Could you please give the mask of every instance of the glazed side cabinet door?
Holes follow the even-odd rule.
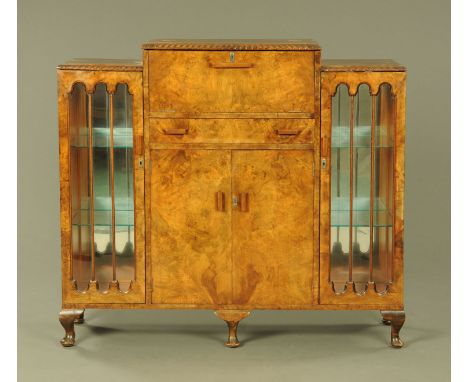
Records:
[[[227,150],[183,149],[157,149],[151,151],[151,185],[150,189],[152,285],[152,302],[159,304],[229,304],[231,300],[231,212],[230,208],[231,182],[231,152]]]
[[[90,303],[145,303],[144,194],[142,96],[142,73],[137,71],[58,70],[59,127],[61,202],[62,274],[63,304]]]
[[[403,222],[405,111],[405,72],[322,72],[321,112],[322,124],[321,135],[322,143],[320,254],[320,304],[362,304],[403,306]]]
[[[233,291],[234,303],[240,305],[271,306],[311,305],[313,301],[314,205],[314,155],[312,150],[233,150],[232,159],[233,225]]]

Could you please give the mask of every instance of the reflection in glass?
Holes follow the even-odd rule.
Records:
[[[343,84],[338,86],[335,96],[332,99],[332,107],[331,168],[331,228],[330,232],[331,240],[331,269],[330,278],[334,283],[334,288],[337,293],[342,292],[348,279],[349,237],[349,196],[350,152],[349,144],[350,140],[350,126],[351,104],[347,86]]]
[[[352,216],[352,279],[355,283],[356,291],[360,293],[364,292],[369,279],[370,217],[370,174],[371,141],[372,109],[370,90],[368,84],[361,84],[354,99],[353,151],[352,156],[353,167],[352,171],[353,177],[352,183],[353,187]]]
[[[106,84],[98,82],[93,93],[87,96],[85,85],[77,82],[73,87],[69,97],[70,178],[72,218],[72,272],[79,291],[87,290],[90,280],[97,280],[100,292],[107,291],[110,281],[117,280],[122,291],[127,291],[135,275],[134,203],[133,176],[133,112],[132,97],[126,84],[118,84],[113,97],[108,93]],[[94,247],[90,246],[94,235]],[[91,250],[94,249],[94,264]],[[113,263],[113,252],[116,258]],[[88,135],[91,127],[92,135]],[[112,245],[115,236],[115,246]],[[110,104],[112,98],[112,108]]]
[[[116,227],[115,238],[116,242],[117,268],[116,270],[121,290],[127,290],[131,280],[134,279],[135,264],[134,251],[134,228],[133,224],[134,208],[133,181],[133,149],[132,96],[128,93],[128,88],[126,84],[118,84],[113,99],[114,123],[113,129],[114,143],[114,182],[116,217]]]
[[[359,86],[356,95],[350,96],[346,85],[340,83],[332,100],[331,175],[330,282],[332,280],[336,294],[342,292],[347,282],[354,282],[357,293],[365,293],[368,281],[375,282],[378,292],[384,292],[392,279],[393,215],[393,163],[394,101],[389,84],[382,84],[377,95],[371,95],[369,86],[365,83]]]
[[[88,160],[89,152],[88,148],[87,121],[88,110],[87,109],[87,97],[85,85],[81,83],[75,83],[69,96],[69,123],[70,145],[70,183],[72,223],[71,242],[73,279],[76,281],[77,289],[81,291],[88,289],[88,283],[91,277],[90,225],[88,224],[90,212],[89,207],[89,193]]]
[[[112,235],[111,224],[112,222],[111,213],[101,213],[109,210],[109,203],[111,200],[111,184],[110,180],[111,174],[110,160],[109,121],[109,97],[105,83],[98,83],[92,96],[91,110],[92,114],[93,148],[93,169],[94,211],[95,223],[94,227],[95,255],[95,262],[96,278],[100,290],[104,290],[108,289],[109,282],[112,281]]]
[[[379,201],[378,207],[385,206],[385,209],[379,208],[374,211],[373,229],[374,233],[373,276],[378,290],[383,291],[386,284],[392,281],[393,239],[393,171],[394,123],[395,125],[394,114],[395,106],[390,84],[381,84],[376,100],[376,111],[374,161],[375,174],[374,181],[374,192],[376,200]]]

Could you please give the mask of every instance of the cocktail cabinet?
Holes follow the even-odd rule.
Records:
[[[321,60],[321,47],[312,40],[156,40],[143,44],[143,61],[115,60],[73,60],[58,66],[58,95],[61,213],[62,309],[59,317],[66,334],[61,345],[72,346],[75,342],[75,325],[84,321],[84,309],[212,309],[229,327],[227,347],[238,347],[237,323],[256,309],[285,310],[380,310],[384,324],[391,325],[391,346],[402,347],[399,333],[405,319],[403,304],[403,221],[406,69],[392,60]]]

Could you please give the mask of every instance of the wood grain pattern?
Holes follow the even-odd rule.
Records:
[[[277,119],[275,118],[284,119],[315,119],[316,113],[290,112],[187,112],[165,111],[163,112],[149,112],[148,117],[151,118],[174,119],[244,119]]]
[[[335,294],[329,278],[330,266],[330,179],[331,171],[330,167],[331,155],[330,149],[321,158],[326,159],[328,164],[321,172],[320,205],[320,304],[390,304],[403,305],[403,212],[404,166],[405,109],[406,93],[406,72],[382,72],[378,70],[374,72],[343,72],[322,72],[321,125],[321,136],[322,142],[327,142],[330,148],[331,130],[331,97],[335,94],[337,86],[342,83],[348,85],[350,95],[355,95],[358,87],[362,83],[368,84],[372,95],[376,95],[381,84],[386,83],[390,84],[397,103],[396,111],[394,143],[395,147],[394,172],[395,198],[394,203],[394,246],[392,267],[393,271],[393,281],[385,294],[378,294],[375,283],[369,283],[366,293],[362,295],[356,294],[356,285],[352,282],[347,285],[344,293],[339,295]]]
[[[155,112],[172,111],[183,112],[314,112],[314,52],[236,52],[235,61],[253,63],[253,68],[220,70],[210,67],[211,62],[230,62],[229,52],[211,51],[153,51],[149,52],[150,111]]]
[[[231,152],[222,150],[153,150],[151,154],[152,167],[151,174],[151,249],[153,286],[152,301],[159,303],[205,303],[225,304],[231,302],[231,214],[230,210]],[[216,194],[219,190],[226,195],[226,211],[216,211]]]
[[[143,69],[142,62],[135,60],[109,59],[75,59],[67,61],[63,64],[58,65],[57,69],[63,70],[82,71],[109,71],[116,72],[129,71],[131,72],[140,71],[140,73]]]
[[[139,156],[134,154],[134,195],[135,217],[135,279],[132,283],[131,290],[126,293],[113,289],[103,293],[98,290],[96,283],[90,283],[88,290],[83,293],[76,290],[76,284],[73,279],[71,255],[71,210],[70,181],[70,149],[68,96],[75,83],[84,83],[87,93],[93,93],[97,84],[101,82],[105,83],[109,92],[113,92],[119,83],[125,83],[133,97],[133,119],[134,139],[138,140],[143,133],[143,107],[142,74],[138,71],[113,71],[101,70],[95,71],[57,70],[58,86],[59,140],[61,231],[62,273],[62,304],[79,303],[140,303],[145,301],[145,239],[144,234],[145,220],[143,183],[144,179],[144,169],[139,166]],[[96,68],[102,68],[96,63]]]
[[[313,221],[314,211],[313,204],[314,196],[313,151],[287,151],[266,150],[262,151],[233,151],[232,193],[236,195],[248,193],[249,197],[248,208],[233,209],[233,302],[237,304],[252,304],[256,306],[268,304],[310,304],[313,299],[313,258],[314,242],[319,239],[314,237]]]
[[[157,143],[217,143],[219,144],[226,143],[313,143],[313,131],[317,129],[315,120],[301,119],[188,119],[150,119],[150,144]],[[186,132],[185,134],[169,134],[167,133],[174,130],[182,130]]]
[[[321,70],[327,72],[393,72],[406,71],[406,67],[390,59],[328,59],[322,61],[322,66]]]
[[[134,310],[166,310],[170,309],[179,310],[244,310],[248,311],[259,310],[308,310],[312,311],[331,310],[364,310],[368,311],[391,310],[403,310],[403,304],[358,304],[354,303],[344,304],[318,304],[315,300],[312,304],[302,305],[290,303],[288,304],[269,304],[265,305],[245,304],[216,304],[212,303],[206,304],[198,304],[186,303],[178,304],[142,303],[86,303],[66,304],[62,305],[64,309],[111,309]]]
[[[281,40],[265,39],[236,39],[234,40],[224,39],[156,39],[142,44],[142,49],[167,50],[216,50],[241,51],[250,50],[254,51],[271,50],[273,51],[278,50],[286,51],[291,50],[296,50],[300,51],[307,50],[320,50],[321,48],[316,41],[309,39]]]
[[[321,113],[317,111],[316,120],[317,125],[320,129],[313,130],[314,154],[315,152],[314,167],[316,169],[314,179],[314,218],[314,238],[318,238],[314,242],[314,246],[313,267],[314,271],[313,284],[313,300],[315,303],[319,303],[320,283],[320,240],[318,239],[320,234],[320,177],[321,159],[320,154],[321,146]],[[314,94],[315,110],[320,111],[321,93],[321,78],[320,74],[321,68],[321,51],[316,51],[315,56],[314,69],[316,74],[315,77],[315,89],[318,89]]]

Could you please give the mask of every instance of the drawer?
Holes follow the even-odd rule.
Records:
[[[150,121],[150,143],[249,143],[253,144],[262,143],[312,143],[315,120],[311,119],[228,119],[221,118],[215,119],[164,119],[152,118]]]
[[[253,112],[257,113],[268,112],[295,113],[293,112],[314,113],[314,51],[306,51],[168,51],[156,50],[149,52],[148,64],[149,100],[151,112]]]

